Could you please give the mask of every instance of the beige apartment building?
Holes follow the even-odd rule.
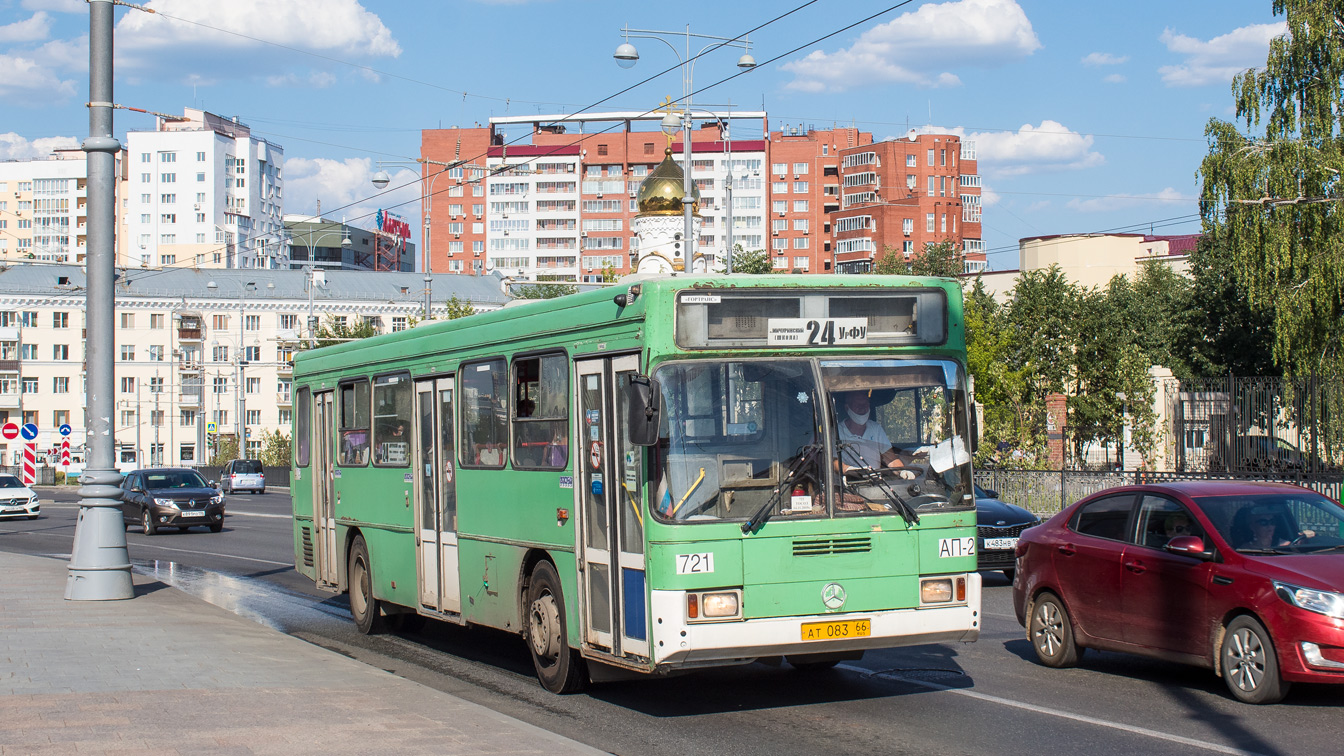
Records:
[[[208,440],[244,437],[247,456],[258,456],[264,432],[290,433],[293,408],[291,386],[293,357],[310,334],[309,320],[370,321],[382,332],[406,329],[422,318],[425,282],[422,274],[405,272],[121,268],[115,284],[115,431],[118,467],[124,470],[143,465],[203,465],[209,460]],[[86,438],[86,277],[83,266],[33,263],[0,267],[0,422],[33,423],[39,427],[38,450],[48,452],[60,444],[59,426],[71,425],[70,447],[81,464]],[[438,318],[446,300],[454,296],[481,311],[498,308],[508,300],[498,277],[444,275],[434,277],[430,290]],[[22,442],[0,440],[3,464],[18,464]]]

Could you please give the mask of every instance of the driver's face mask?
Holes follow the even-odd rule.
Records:
[[[852,410],[846,409],[847,413],[850,420],[857,425],[866,425],[870,415],[869,410],[862,413],[857,413]]]

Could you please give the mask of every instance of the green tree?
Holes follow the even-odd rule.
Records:
[[[467,301],[461,299],[454,293],[445,303],[446,316],[448,320],[452,320],[470,316],[476,314],[474,306]]]
[[[1208,237],[1204,237],[1191,257],[1190,271],[1192,279],[1187,315],[1176,338],[1179,351],[1186,355],[1192,374],[1199,376],[1233,375],[1248,376],[1273,374],[1274,323],[1272,310],[1253,306],[1245,286],[1236,274],[1230,255]]]
[[[887,244],[881,254],[875,257],[871,273],[881,275],[908,275],[909,267],[902,252]]]
[[[1284,373],[1344,375],[1344,217],[1338,211],[1340,177],[1344,167],[1344,17],[1344,0],[1273,0],[1273,13],[1285,17],[1288,32],[1272,41],[1264,69],[1251,69],[1233,78],[1236,119],[1251,129],[1263,127],[1263,138],[1244,135],[1232,123],[1212,118],[1205,129],[1211,147],[1198,172],[1202,178],[1201,209],[1205,231],[1220,250],[1226,250],[1235,277],[1245,288],[1250,306],[1273,314],[1274,358]]]
[[[735,250],[732,257],[732,270],[734,274],[768,274],[774,271],[772,262],[768,254],[762,249],[744,251],[741,245],[735,245]]]
[[[1006,351],[1011,364],[1026,370],[1027,389],[1032,399],[1043,401],[1047,394],[1066,392],[1074,374],[1075,329],[1081,293],[1078,287],[1069,281],[1058,267],[1053,265],[1048,269],[1026,271],[1020,277],[1011,294],[1012,300],[1006,311],[1007,328]]]
[[[263,431],[261,435],[261,454],[260,458],[264,466],[273,467],[289,467],[291,462],[291,441],[290,436],[278,431]]]
[[[325,321],[320,322],[314,334],[316,345],[312,347],[307,340],[300,345],[300,349],[319,348],[378,335],[379,331],[373,323],[360,317],[353,325],[345,320],[339,320],[334,316],[328,315]]]
[[[926,243],[921,253],[910,260],[909,271],[911,275],[922,276],[956,277],[964,271],[964,254],[951,239],[946,239],[935,243]]]
[[[533,285],[522,286],[516,291],[515,296],[522,299],[549,299],[569,295],[577,292],[577,286],[569,284],[540,283]]]
[[[980,464],[1022,466],[1043,464],[1045,445],[1043,417],[1045,404],[1030,397],[1025,369],[1011,361],[1009,354],[1010,331],[1005,311],[984,288],[982,280],[976,279],[974,286],[964,294],[964,314],[969,374],[974,378],[975,401],[983,407],[983,424],[981,428],[981,442],[975,459]]]
[[[212,466],[222,466],[231,460],[238,458],[239,447],[237,440],[234,436],[218,435],[216,439],[208,464]]]

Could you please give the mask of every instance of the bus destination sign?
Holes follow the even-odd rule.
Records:
[[[792,346],[817,347],[863,345],[867,343],[868,323],[866,318],[769,318],[768,323],[767,345],[772,346]]]

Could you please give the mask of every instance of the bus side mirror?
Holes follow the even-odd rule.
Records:
[[[649,376],[632,375],[627,392],[627,436],[631,444],[642,446],[652,446],[657,443],[660,420],[660,402],[661,396],[658,382]]]
[[[973,456],[978,450],[980,435],[979,421],[977,407],[973,404],[970,409],[969,420],[970,418],[970,451]]]

